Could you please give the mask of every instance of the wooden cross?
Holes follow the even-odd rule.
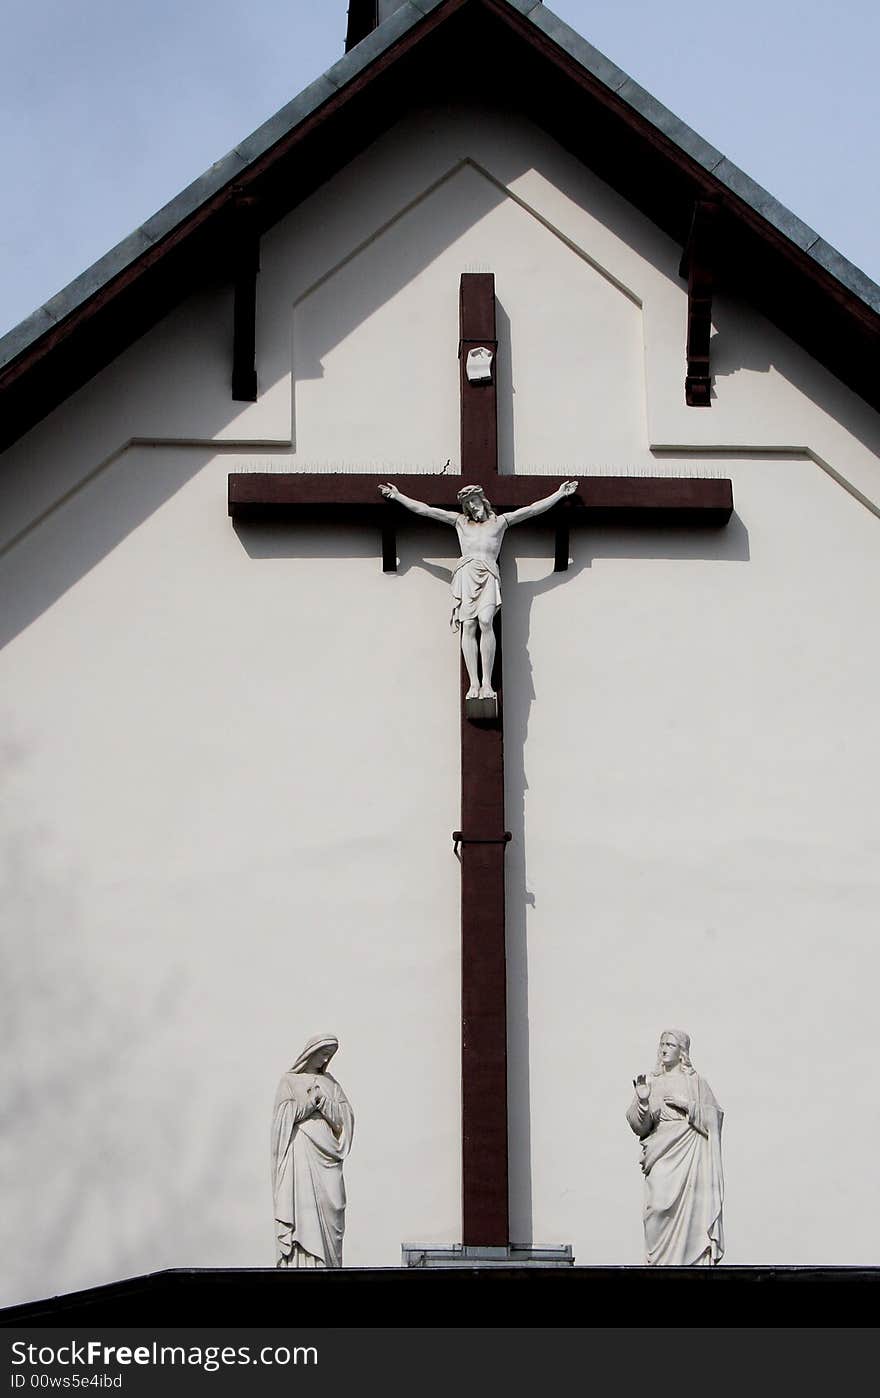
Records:
[[[504,857],[507,840],[504,809],[503,708],[499,613],[495,621],[499,641],[493,678],[498,697],[498,720],[478,723],[468,720],[465,699],[469,679],[463,662],[460,667],[461,741],[461,830],[452,833],[461,861],[462,1001],[462,1243],[471,1247],[509,1245],[507,1091],[507,1055]],[[445,509],[455,508],[457,491],[467,484],[483,486],[496,514],[520,508],[552,494],[564,478],[498,474],[495,356],[497,351],[493,273],[462,274],[460,292],[461,475],[396,475],[392,482],[404,493]],[[570,527],[587,524],[627,524],[723,526],[733,512],[730,480],[579,476],[577,493],[542,518],[555,524],[555,570],[568,567]],[[400,507],[380,499],[377,474],[256,474],[229,475],[229,514],[237,520],[372,523],[381,533],[384,571],[396,570],[396,531],[404,516]],[[467,355],[474,349],[491,351],[494,366],[490,378],[472,382],[467,375]]]

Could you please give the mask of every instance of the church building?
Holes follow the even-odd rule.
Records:
[[[880,1124],[870,1099],[880,977],[876,600],[880,589],[880,288],[537,0],[350,0],[345,56],[185,191],[0,341],[4,1014],[7,1111],[2,1307],[172,1269],[278,1269],[269,1138],[278,1079],[338,1040],[328,1067],[354,1115],[344,1163],[344,1270],[472,1266],[641,1267],[646,1259],[640,1143],[626,1116],[668,1030],[723,1114],[723,1241],[708,1260],[727,1267],[868,1268],[880,1262],[876,1177]],[[471,542],[491,516],[493,546]]]

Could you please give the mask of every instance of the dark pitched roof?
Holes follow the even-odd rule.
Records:
[[[285,107],[103,258],[0,340],[0,447],[16,439],[206,279],[232,276],[236,223],[244,202],[262,229],[270,226],[391,125],[413,96],[447,101],[458,92],[509,98],[512,92],[525,112],[685,247],[698,200],[719,205],[716,265],[718,283],[743,294],[872,405],[880,409],[880,287],[536,0],[407,0],[398,10]]]

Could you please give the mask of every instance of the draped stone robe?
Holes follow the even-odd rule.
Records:
[[[642,1140],[641,1166],[645,1177],[644,1224],[647,1266],[715,1265],[724,1253],[722,1214],[723,1180],[721,1157],[721,1130],[723,1115],[707,1083],[694,1071],[675,1069],[649,1075],[650,1097],[644,1108],[635,1096],[625,1116],[632,1129]],[[668,1095],[688,1102],[687,1116],[664,1102]]]
[[[346,1197],[341,1164],[351,1148],[354,1125],[353,1111],[339,1083],[328,1073],[288,1072],[282,1077],[275,1100],[272,1131],[272,1159],[275,1212],[277,1266],[341,1267]],[[308,1095],[308,1088],[318,1085],[328,1099],[323,1112],[316,1111]]]

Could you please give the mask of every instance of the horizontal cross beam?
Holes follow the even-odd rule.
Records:
[[[282,522],[305,525],[325,523],[372,527],[381,532],[383,571],[396,571],[398,524],[418,522],[418,517],[381,498],[378,487],[384,478],[376,474],[321,473],[233,473],[229,475],[228,515],[239,522]],[[567,570],[571,528],[606,525],[650,527],[723,527],[730,519],[733,507],[731,480],[678,477],[579,477],[577,493],[534,522],[551,524],[555,528],[554,570]],[[496,477],[487,489],[494,509],[500,513],[531,504],[553,492],[565,478],[508,475]],[[456,493],[466,483],[462,477],[438,475],[394,475],[393,481],[403,493],[440,508],[457,509]]]
[[[578,478],[577,492],[545,517],[552,522],[558,513],[565,513],[571,525],[601,523],[723,526],[729,521],[734,506],[730,479],[678,477],[590,476]],[[229,475],[228,515],[239,520],[308,522],[316,511],[329,512],[341,522],[380,524],[391,513],[402,518],[401,509],[383,500],[377,487],[386,478],[377,474],[319,473],[233,473]],[[507,475],[497,477],[486,490],[497,513],[531,504],[555,491],[566,477]],[[391,478],[402,492],[435,506],[456,510],[456,493],[466,483],[460,476],[396,474]],[[417,517],[407,514],[408,523]]]

